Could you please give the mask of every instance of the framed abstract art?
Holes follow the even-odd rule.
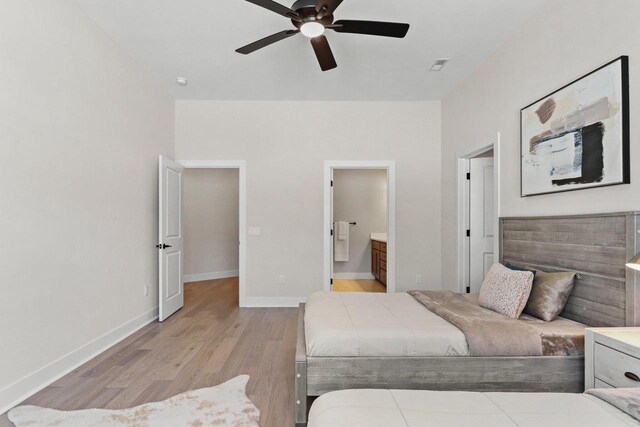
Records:
[[[628,57],[623,56],[526,107],[521,110],[521,197],[630,183],[629,147],[630,141],[629,106],[629,68]]]

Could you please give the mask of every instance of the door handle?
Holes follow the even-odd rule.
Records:
[[[157,247],[155,248],[162,249],[160,250],[170,248],[173,246],[164,244],[160,244],[155,246]]]

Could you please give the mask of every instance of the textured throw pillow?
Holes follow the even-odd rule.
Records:
[[[531,290],[534,276],[532,272],[528,271],[515,271],[507,268],[501,264],[496,263],[492,266],[485,279],[480,290],[479,300],[480,306],[494,311],[514,319],[518,319],[528,301]]]
[[[561,314],[571,294],[574,287],[575,273],[571,272],[548,273],[537,270],[528,302],[524,310],[525,313],[546,321],[553,321]]]

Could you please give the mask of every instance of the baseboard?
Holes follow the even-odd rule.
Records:
[[[334,273],[334,279],[339,280],[375,280],[374,276],[370,273]]]
[[[239,276],[239,270],[232,270],[226,271],[215,272],[196,274],[184,275],[184,282],[186,283],[204,281],[221,279],[235,277]]]
[[[305,303],[308,299],[305,297],[246,297],[246,299],[244,307],[259,308],[273,308],[298,307],[300,303]]]
[[[131,320],[48,365],[22,378],[0,390],[0,414],[4,413],[93,358],[134,333],[158,318],[158,307],[136,318]]]

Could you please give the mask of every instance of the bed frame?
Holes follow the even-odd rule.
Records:
[[[551,217],[501,218],[499,231],[500,247],[499,260],[546,271],[574,271],[578,273],[575,287],[562,316],[594,327],[611,326],[634,326],[640,324],[640,281],[634,270],[626,269],[624,264],[639,251],[640,212]],[[295,418],[297,427],[306,425],[309,399],[331,391],[366,388],[533,392],[584,392],[584,357],[312,357],[307,357],[304,327],[304,303],[299,311],[295,372]]]

